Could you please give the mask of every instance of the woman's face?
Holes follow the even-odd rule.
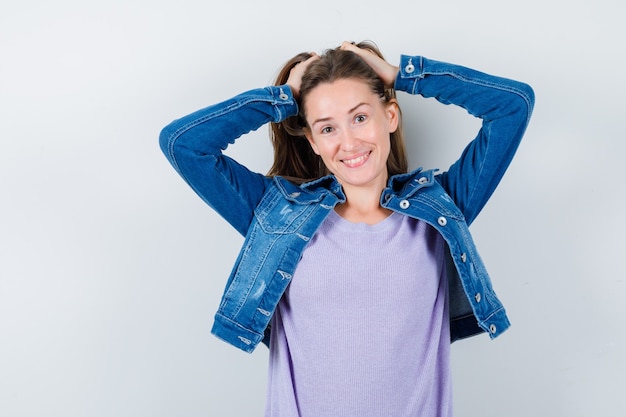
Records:
[[[388,174],[386,165],[390,150],[390,133],[394,132],[398,126],[398,107],[394,99],[385,104],[381,99],[365,82],[357,79],[343,79],[330,83],[324,83],[317,86],[307,94],[304,105],[304,110],[308,127],[305,132],[314,152],[321,157],[329,171],[334,174],[343,187],[373,187],[380,189],[385,188]]]

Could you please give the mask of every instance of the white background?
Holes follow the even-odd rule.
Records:
[[[112,0],[99,2],[61,0],[4,2],[0,8],[0,417],[261,416],[264,405],[267,351],[263,346],[249,356],[209,335],[213,313],[243,239],[195,196],[163,158],[156,142],[160,129],[175,118],[248,89],[268,85],[283,62],[300,51],[322,51],[345,40],[373,39],[394,64],[402,53],[417,54],[528,82],[538,96],[533,120],[509,172],[472,229],[499,294],[506,306],[514,326],[495,342],[484,335],[452,346],[456,416],[624,416],[626,300],[623,191],[625,66],[623,17],[618,1],[476,0],[368,2],[358,1],[152,1]],[[413,166],[446,168],[475,133],[478,123],[463,111],[404,94],[402,101]],[[272,159],[266,128],[242,140],[228,152],[255,170],[266,172]]]

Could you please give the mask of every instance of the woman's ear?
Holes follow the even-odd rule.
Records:
[[[317,145],[314,140],[312,136],[311,131],[308,127],[304,127],[303,130],[304,134],[308,141],[313,151],[316,155],[320,155]]]
[[[386,103],[386,112],[387,118],[389,125],[389,133],[392,133],[396,131],[399,125],[399,115],[400,111],[398,101],[394,98],[390,99],[388,103]]]

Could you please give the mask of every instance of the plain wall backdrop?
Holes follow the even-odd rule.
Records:
[[[531,83],[537,98],[534,116],[521,147],[501,185],[471,229],[514,326],[495,342],[485,335],[452,345],[456,417],[520,416],[615,417],[624,415],[626,312],[624,187],[623,183],[625,67],[623,14],[617,0],[504,2],[493,0],[429,2],[417,0],[388,2],[283,0],[212,2],[193,0],[92,2],[61,0],[2,2],[0,10],[0,417],[260,416],[264,411],[267,357],[265,346],[248,356],[209,335],[214,313],[243,239],[197,197],[168,164],[158,148],[158,131],[173,119],[251,88],[268,85],[283,62],[300,51],[322,51],[346,40],[374,40],[390,62],[397,63],[401,53],[420,55]],[[401,96],[412,166],[448,168],[478,129],[477,121],[459,109],[405,94]],[[228,153],[257,171],[266,172],[273,156],[265,127],[239,141]]]

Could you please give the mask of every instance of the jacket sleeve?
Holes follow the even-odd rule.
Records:
[[[222,153],[228,146],[241,136],[260,127],[269,122],[277,122],[297,113],[297,105],[288,86],[273,86],[246,92],[225,101],[200,110],[172,122],[160,132],[160,146],[166,157],[175,169],[199,196],[231,224],[236,230],[245,235],[252,220],[254,210],[263,195],[269,180],[266,176],[253,172]]]
[[[472,69],[427,59],[423,57],[402,55],[400,69],[395,85],[397,90],[420,95],[427,98],[433,97],[443,104],[453,104],[461,107],[482,120],[482,125],[476,137],[467,145],[459,159],[445,172],[437,177],[439,181],[461,210],[469,224],[475,219],[494,191],[510,163],[528,125],[534,104],[534,92],[527,84],[499,77],[492,76]]]

